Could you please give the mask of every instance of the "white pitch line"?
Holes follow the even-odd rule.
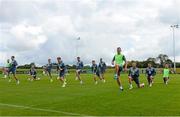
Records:
[[[71,115],[82,116],[84,116],[80,114],[67,112],[54,110],[48,109],[36,108],[27,106],[17,105],[10,104],[0,103],[0,106],[6,106],[20,108],[29,109],[34,110],[47,112],[60,113],[60,114]]]

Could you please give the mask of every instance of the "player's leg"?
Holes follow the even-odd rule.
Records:
[[[50,82],[53,82],[52,75],[51,76],[51,71],[49,69],[48,73],[49,79],[50,77]]]
[[[134,81],[139,89],[140,88],[141,88],[140,84],[139,79],[140,78],[136,77],[135,76]]]
[[[98,84],[96,76],[96,74],[93,74],[93,77],[95,84]]]
[[[168,79],[167,77],[166,77],[162,78],[164,79],[164,82],[167,86],[168,82],[167,83]]]
[[[122,70],[119,66],[117,74],[117,83],[121,91],[123,91],[122,82],[121,83],[120,73]]]
[[[149,86],[152,87],[152,76],[149,76]]]
[[[115,77],[114,75],[115,79],[117,79],[119,70],[119,65],[115,65]]]
[[[14,80],[15,79],[17,84],[21,83],[20,82],[16,76],[16,74],[14,70],[12,73],[13,75]]]
[[[150,76],[147,76],[148,84],[150,88],[151,86],[151,81]]]
[[[61,80],[63,84],[62,87],[66,87],[66,83],[67,84],[65,79],[64,75],[60,77]]]
[[[8,80],[9,78],[8,82],[11,82],[12,78],[11,80],[10,74],[12,70],[13,69],[9,69],[8,72]]]
[[[81,85],[83,82],[80,75],[81,74],[81,70],[78,70],[77,75],[78,75],[78,79],[80,82]]]
[[[105,84],[106,81],[104,76],[104,72],[103,72],[99,75],[101,75],[101,78]]]
[[[133,80],[131,76],[128,77],[129,85],[129,89],[132,89],[133,88],[132,84],[132,80]]]

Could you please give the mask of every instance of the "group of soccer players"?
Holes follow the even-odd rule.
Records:
[[[117,49],[117,52],[113,58],[112,63],[115,67],[115,72],[114,79],[116,80],[119,87],[122,92],[123,90],[123,86],[121,80],[121,72],[124,71],[122,70],[127,71],[127,62],[125,56],[121,53],[121,49],[119,46]],[[106,81],[104,77],[104,74],[106,70],[106,64],[101,57],[100,60],[99,65],[98,63],[97,65],[95,60],[92,60],[92,63],[91,70],[93,74],[93,77],[95,84],[98,84],[98,79],[105,83]],[[136,84],[138,88],[144,87],[144,83],[140,83],[139,80],[140,72],[135,62],[133,62],[131,67],[129,69],[128,79],[129,83],[129,89],[132,89],[133,87],[132,82],[133,80]],[[17,84],[19,84],[19,81],[16,76],[16,69],[18,64],[17,63],[14,56],[11,57],[11,63],[9,59],[7,60],[7,64],[5,68],[3,70],[6,78],[8,75],[9,79],[9,82],[11,82],[10,73],[12,73],[15,80],[16,80]],[[66,66],[62,60],[61,57],[57,57],[57,64],[58,78],[62,83],[62,87],[66,87],[67,84],[65,76],[66,72]],[[152,87],[154,77],[156,74],[156,72],[155,67],[154,69],[150,63],[149,63],[147,68],[146,69],[146,74],[149,87]],[[83,72],[83,67],[84,67],[83,63],[80,58],[81,57],[77,57],[76,70],[76,80],[79,80],[81,85],[82,83],[83,85],[83,81],[81,77],[81,73]],[[51,59],[48,59],[48,62],[46,66],[44,66],[44,70],[48,75],[51,83],[53,81],[51,73],[53,65],[51,62]],[[39,80],[39,78],[37,78],[37,74],[34,63],[33,65],[32,63],[30,70],[29,71],[30,76],[32,76],[28,79],[32,81],[35,80]],[[169,72],[170,74],[169,65],[167,64],[165,64],[165,68],[163,70],[163,79],[165,84],[167,84],[169,79]]]

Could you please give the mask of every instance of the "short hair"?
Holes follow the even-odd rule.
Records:
[[[57,59],[61,59],[61,57],[57,57]]]

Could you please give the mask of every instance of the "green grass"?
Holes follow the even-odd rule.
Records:
[[[17,75],[20,79],[20,85],[16,85],[14,79],[12,83],[8,83],[8,80],[0,78],[0,116],[13,116],[11,115],[19,116],[23,116],[27,115],[34,116],[43,116],[50,115],[54,116],[61,115],[72,115],[69,113],[80,114],[78,115],[101,116],[105,115],[110,116],[129,116],[133,115],[140,116],[140,115],[147,116],[151,115],[154,116],[162,116],[175,115],[180,116],[180,75],[171,75],[170,81],[168,85],[164,85],[161,76],[163,75],[158,74],[155,79],[155,83],[152,88],[148,88],[146,78],[142,74],[140,80],[146,84],[145,88],[140,89],[136,88],[136,84],[133,83],[134,89],[130,90],[128,88],[128,83],[127,74],[123,74],[122,77],[123,85],[125,90],[122,92],[120,92],[115,80],[113,80],[113,73],[107,73],[105,76],[107,80],[105,84],[100,82],[98,85],[95,85],[92,78],[92,75],[88,74],[83,74],[82,77],[84,81],[84,85],[80,85],[78,81],[75,81],[74,74],[67,75],[68,84],[66,88],[62,88],[60,81],[56,80],[56,76],[54,76],[54,82],[50,83],[47,76],[40,76],[42,80],[33,82],[27,81],[27,75]]]

